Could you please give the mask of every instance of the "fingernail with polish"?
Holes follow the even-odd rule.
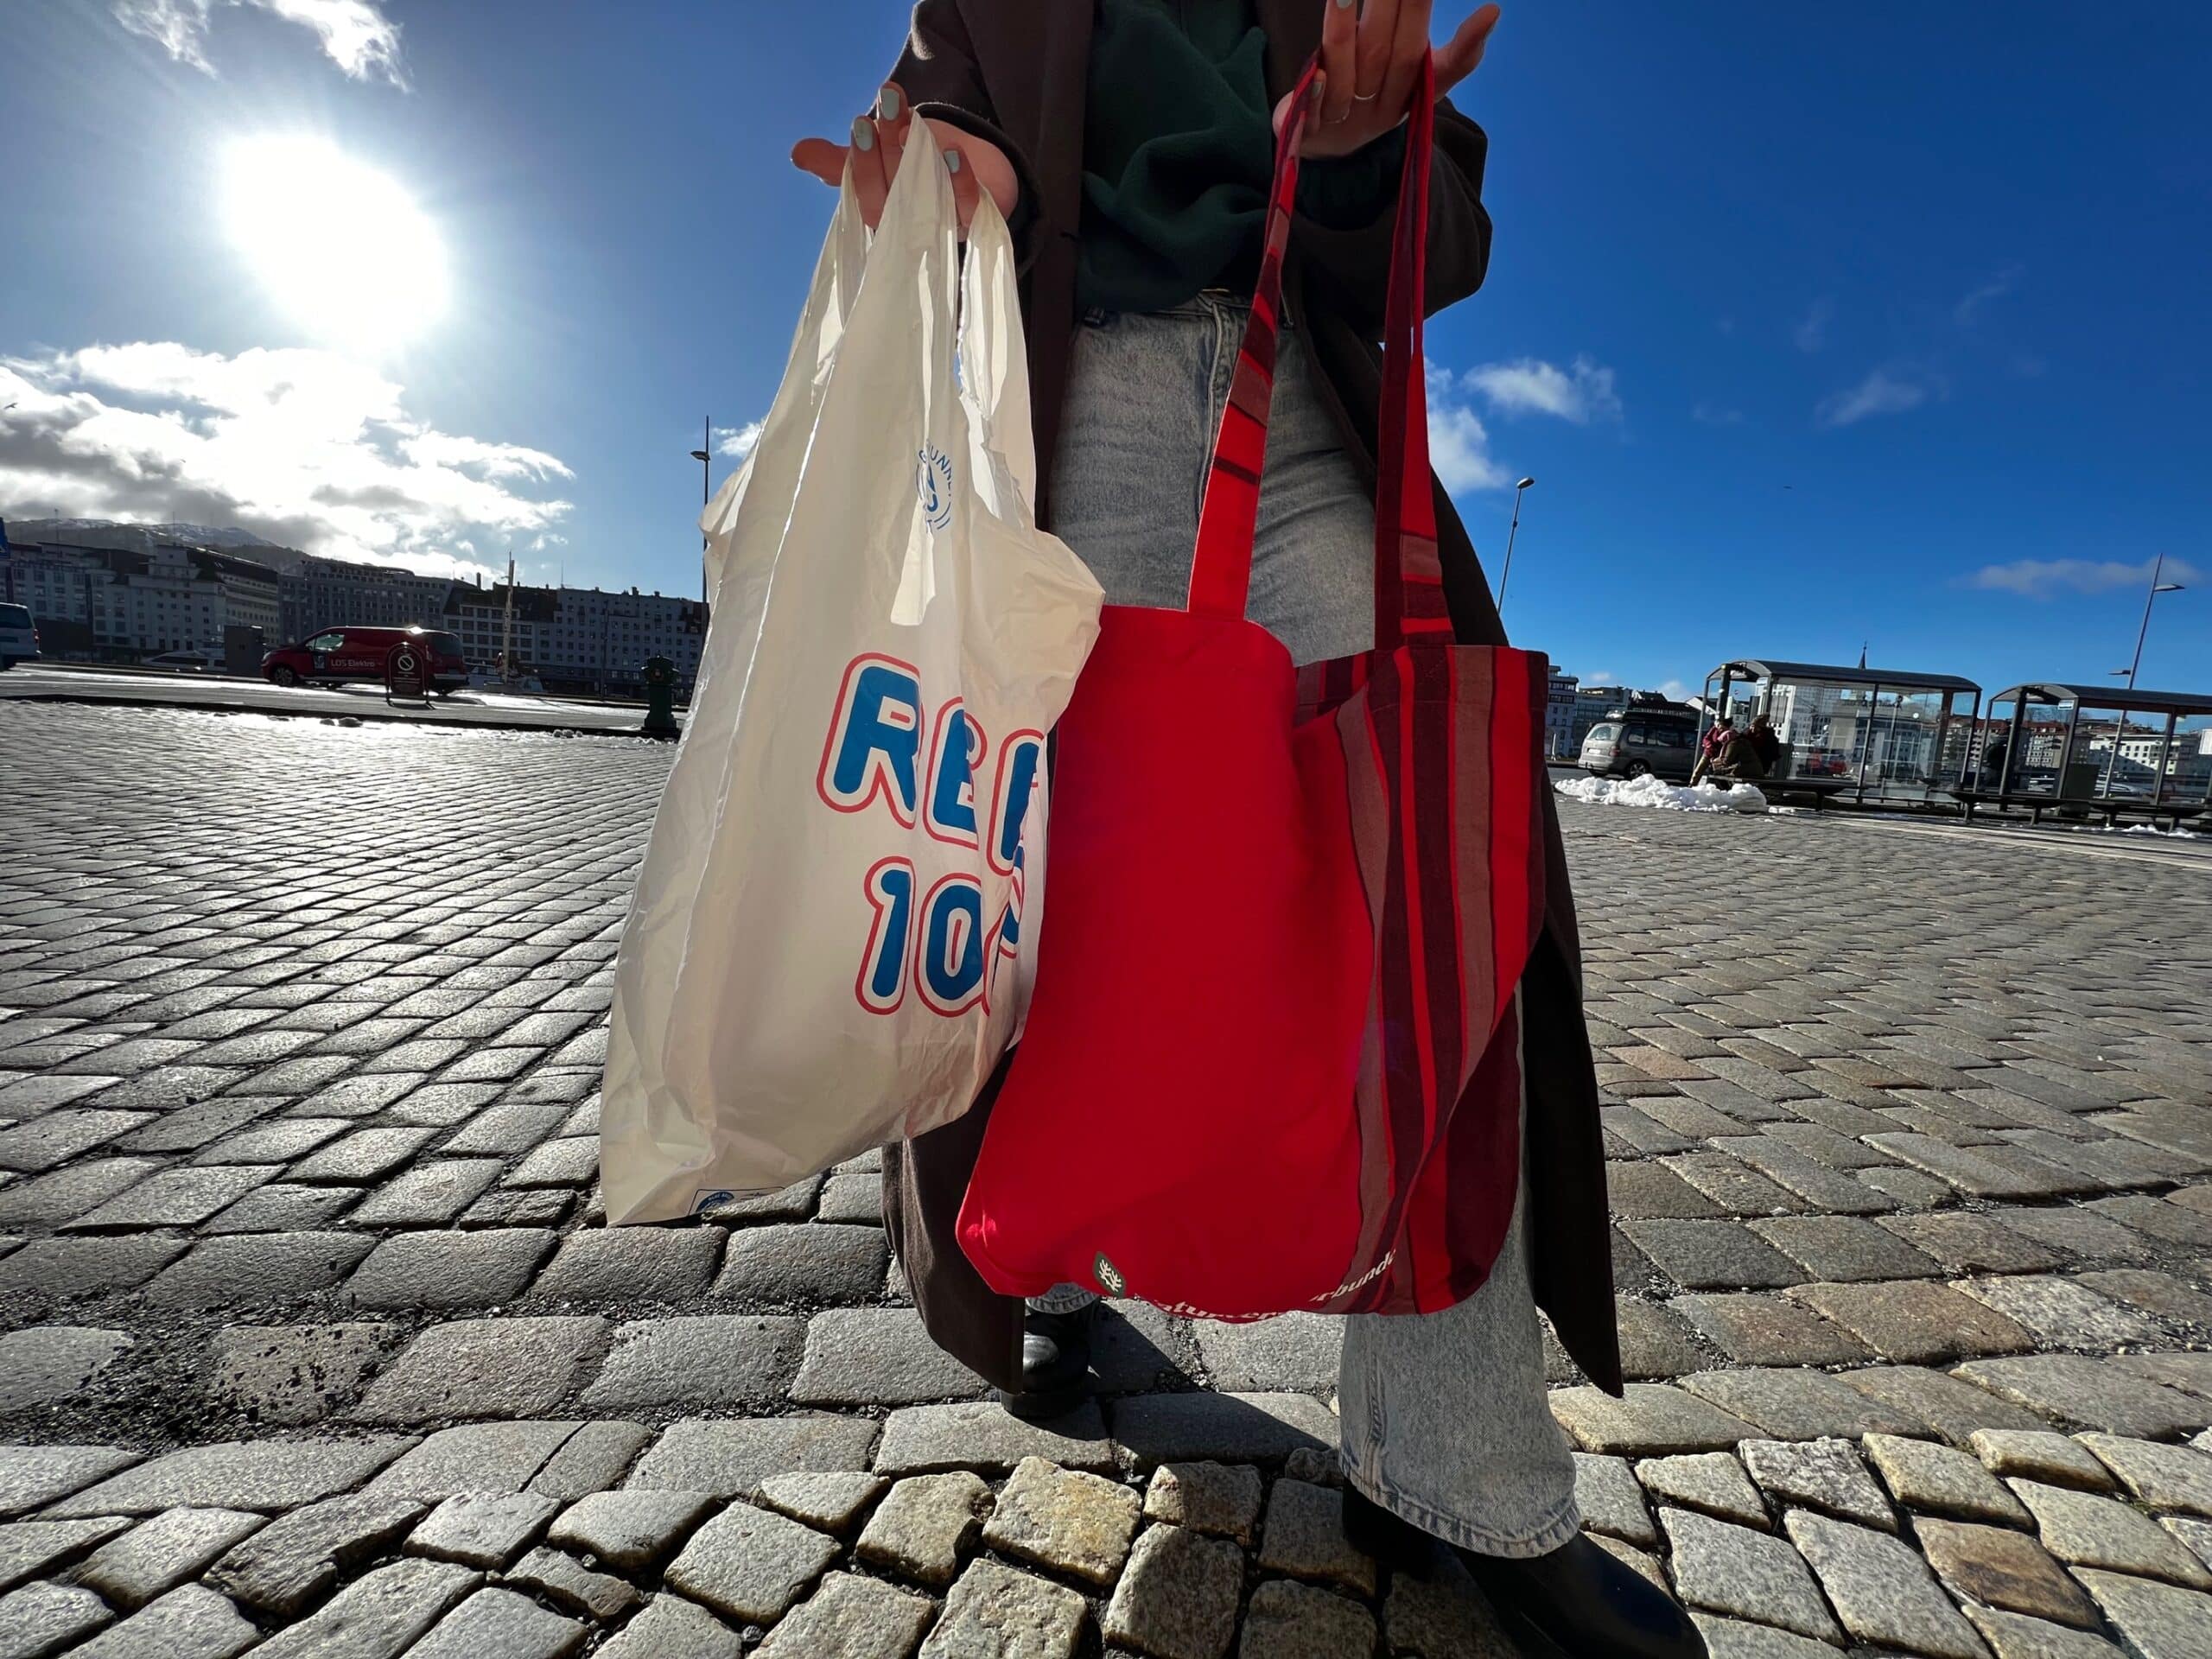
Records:
[[[901,92],[894,84],[885,84],[880,90],[878,103],[879,118],[887,121],[895,121],[900,115],[903,102]]]
[[[855,119],[852,130],[853,148],[864,152],[873,149],[875,141],[875,135],[873,125],[868,118],[863,117]]]
[[[960,172],[962,166],[962,158],[961,152],[956,149],[948,149],[944,151],[944,161],[949,172],[956,175]]]
[[[1338,10],[1350,9],[1354,3],[1354,0],[1334,0]]]

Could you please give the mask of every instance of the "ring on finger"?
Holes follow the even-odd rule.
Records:
[[[1355,92],[1352,96],[1352,101],[1361,103],[1370,103],[1376,101],[1379,97],[1380,93],[1361,94]]]

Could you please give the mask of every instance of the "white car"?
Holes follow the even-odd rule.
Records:
[[[41,657],[40,642],[32,614],[26,606],[12,603],[0,603],[0,670],[6,670],[19,662],[37,660]]]
[[[173,672],[207,672],[213,667],[213,659],[204,653],[185,650],[163,652],[143,658],[139,665],[145,668]]]

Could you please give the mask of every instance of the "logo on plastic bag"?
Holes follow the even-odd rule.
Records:
[[[1094,1274],[1100,1285],[1111,1295],[1119,1297],[1124,1294],[1127,1287],[1125,1278],[1102,1251],[1096,1255],[1094,1264]]]
[[[918,494],[926,523],[932,532],[943,531],[949,524],[953,510],[952,464],[949,457],[931,444],[918,451]]]

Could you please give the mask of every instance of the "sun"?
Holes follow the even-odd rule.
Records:
[[[448,297],[447,257],[435,226],[400,185],[318,136],[272,134],[236,140],[224,153],[223,213],[229,234],[248,265],[278,304],[321,339],[369,349],[396,346],[418,334],[443,313]]]

